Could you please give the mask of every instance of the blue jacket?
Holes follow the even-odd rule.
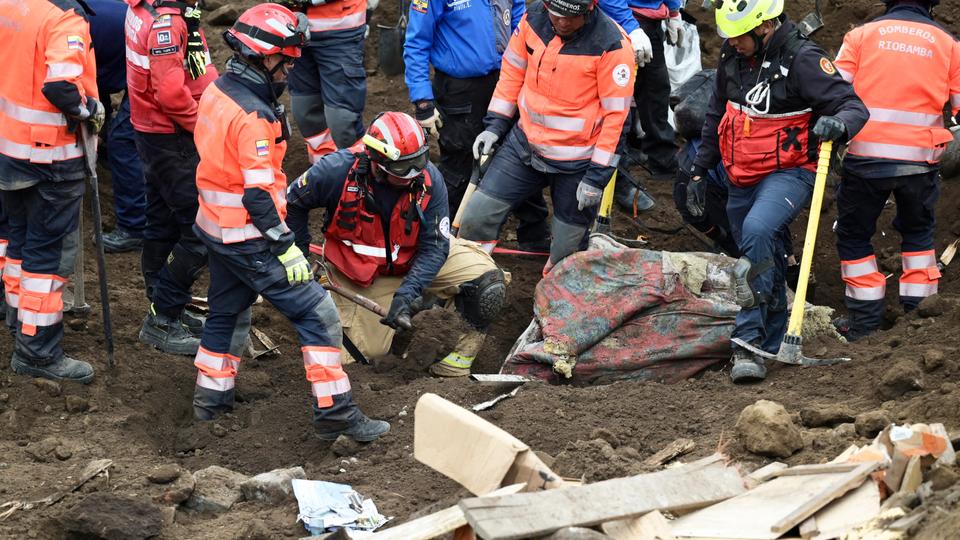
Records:
[[[411,102],[434,99],[429,76],[430,65],[449,76],[459,78],[481,77],[499,68],[502,56],[512,31],[516,28],[525,11],[524,0],[412,0],[404,47],[405,77]]]
[[[631,8],[648,9],[656,9],[665,4],[670,11],[674,12],[679,10],[681,6],[681,0],[598,0],[598,7],[623,28],[627,34],[635,30],[641,28],[635,18]]]
[[[95,54],[97,69],[97,85],[101,96],[101,100],[105,100],[107,95],[121,92],[126,89],[126,70],[124,24],[128,5],[121,0],[86,0],[87,5],[96,13],[89,17],[91,37]]]
[[[296,243],[304,253],[308,253],[310,240],[309,211],[315,208],[325,208],[325,225],[332,219],[338,206],[345,183],[356,159],[348,148],[326,155],[315,163],[302,177],[288,186],[287,195],[287,216],[285,222],[294,234]],[[449,227],[450,223],[447,192],[442,173],[430,162],[427,167],[431,177],[431,197],[423,216],[419,231],[417,251],[412,265],[395,294],[409,298],[420,296],[423,290],[429,287],[446,261],[449,249]],[[388,224],[394,207],[404,192],[372,179],[370,184],[374,203],[384,222]]]

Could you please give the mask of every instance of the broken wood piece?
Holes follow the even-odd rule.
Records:
[[[960,245],[960,238],[958,238],[944,249],[940,257],[940,262],[945,266],[949,265],[952,261],[955,256]]]
[[[375,533],[368,538],[372,540],[426,540],[443,535],[467,525],[467,520],[457,504],[439,511]],[[507,495],[519,492],[523,489],[524,484],[514,484],[495,491],[485,496],[494,496]]]
[[[532,379],[519,375],[497,374],[471,374],[470,377],[473,380],[482,384],[509,384],[513,383],[517,384],[521,384],[532,381]]]
[[[521,387],[522,386],[518,386],[510,392],[502,394],[484,402],[474,405],[471,409],[475,412],[479,412],[487,410],[493,407],[500,402],[511,397],[515,397]]]
[[[909,458],[900,486],[899,492],[908,493],[913,493],[919,488],[923,481],[923,474],[921,462],[921,456],[915,455]]]
[[[842,538],[848,532],[872,519],[880,513],[880,493],[878,485],[872,481],[865,481],[861,486],[831,503],[803,522],[800,527],[801,537],[808,540],[826,540],[834,538]]]
[[[775,539],[848,491],[861,485],[869,474],[878,467],[878,462],[859,464],[852,471],[824,472],[813,474],[791,474],[778,476],[743,494],[671,521],[671,530],[676,537],[717,537],[768,540]],[[801,472],[809,473],[812,469],[805,465]]]
[[[674,538],[670,530],[670,525],[664,516],[658,511],[653,511],[639,517],[612,521],[603,524],[600,529],[608,536],[614,540],[673,540]]]
[[[780,462],[773,462],[748,474],[746,478],[747,488],[750,489],[774,477],[779,472],[789,467],[787,464]]]
[[[521,493],[507,496],[463,499],[460,504],[468,521],[480,537],[489,540],[510,540],[546,534],[569,526],[592,526],[615,520],[637,517],[655,510],[669,511],[703,507],[744,493],[743,481],[736,469],[725,464],[721,455],[715,455],[686,465],[653,473],[609,480],[581,486],[535,493]]]
[[[257,339],[265,348],[264,350],[258,351],[251,346],[253,353],[251,357],[255,359],[261,356],[269,355],[274,356],[280,356],[279,346],[275,344],[272,339],[256,327],[251,326],[251,331]]]
[[[651,468],[657,468],[675,459],[692,451],[695,447],[694,441],[684,438],[678,438],[662,449],[646,459],[643,463],[643,466]]]
[[[838,463],[834,464],[828,463],[826,464],[800,465],[783,469],[774,473],[771,478],[786,476],[794,476],[815,474],[836,473],[846,473],[854,470],[860,465],[856,463]]]
[[[927,511],[921,507],[916,509],[909,514],[891,523],[888,527],[891,530],[899,532],[907,532],[922,521],[926,517]]]

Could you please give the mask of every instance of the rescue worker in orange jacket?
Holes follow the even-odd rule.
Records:
[[[942,121],[945,103],[953,116],[960,112],[960,43],[932,19],[931,10],[940,0],[885,0],[888,7],[886,14],[846,34],[836,62],[837,71],[852,84],[871,114],[866,126],[850,141],[837,194],[838,216],[836,231],[848,316],[835,322],[850,342],[877,331],[883,318],[886,279],[878,267],[871,240],[876,230],[876,221],[892,192],[896,201],[895,228],[901,233],[902,271],[899,281],[899,299],[906,312],[915,308],[925,298],[936,293],[940,276],[934,250],[935,208],[939,193],[939,160],[953,136]]]
[[[200,11],[195,7],[198,0],[125,0],[129,5],[125,25],[128,92],[136,146],[143,162],[147,189],[146,223],[142,254],[142,268],[148,298],[151,304],[140,331],[140,340],[167,353],[193,355],[197,350],[203,321],[183,309],[191,297],[191,287],[206,265],[207,255],[203,244],[191,229],[197,212],[196,169],[199,160],[193,135],[197,119],[197,103],[203,91],[217,76],[200,25]]]
[[[63,291],[75,264],[78,242],[78,223],[86,173],[83,146],[78,143],[79,122],[88,122],[96,133],[104,121],[104,106],[97,100],[96,69],[84,4],[73,0],[24,0],[0,3],[0,40],[4,45],[6,64],[0,83],[0,194],[8,218],[9,236],[3,273],[8,309],[6,320],[16,337],[10,368],[23,375],[89,383],[95,374],[91,364],[68,357],[62,349],[63,327]]]
[[[366,100],[366,73],[363,63],[365,37],[368,30],[366,13],[375,9],[380,0],[283,0],[282,3],[306,14],[310,24],[311,40],[296,63],[290,75],[291,106],[294,118],[305,140],[311,164],[323,155],[355,144],[363,133],[362,115]]]
[[[307,260],[294,242],[294,235],[286,225],[286,177],[281,167],[289,135],[285,112],[278,99],[284,90],[288,71],[310,37],[306,19],[277,4],[265,3],[246,10],[224,36],[235,55],[228,61],[225,74],[206,90],[200,102],[196,136],[200,158],[197,179],[200,201],[195,230],[210,251],[209,313],[195,360],[198,372],[193,405],[196,419],[211,420],[233,408],[235,379],[250,326],[251,306],[260,294],[293,323],[299,336],[306,377],[311,386],[314,423],[321,439],[335,440],[341,433],[360,441],[372,441],[390,429],[386,422],[366,418],[354,402],[348,377],[340,363],[341,327],[333,301],[313,278]]]
[[[345,333],[365,357],[381,357],[389,352],[395,331],[418,310],[434,305],[437,300],[452,300],[471,328],[463,333],[452,351],[429,368],[434,375],[448,377],[466,376],[483,343],[486,329],[499,313],[505,298],[505,275],[479,244],[451,237],[446,185],[438,168],[429,162],[429,144],[424,130],[412,116],[397,112],[384,112],[371,123],[361,145],[325,156],[288,188],[289,213],[288,222],[304,252],[310,243],[308,212],[315,207],[326,209],[323,255],[330,264],[330,279],[349,290],[391,307],[384,319],[336,295],[335,299]]]
[[[787,228],[811,199],[820,140],[844,141],[858,132],[867,120],[867,111],[850,84],[843,80],[823,51],[802,35],[783,13],[784,0],[758,0],[750,3],[724,0],[716,10],[717,31],[725,40],[717,72],[716,86],[711,98],[691,181],[687,187],[687,207],[695,217],[704,213],[707,172],[722,161],[730,181],[726,208],[733,236],[742,253],[734,269],[736,299],[741,308],[732,337],[771,354],[777,352],[787,329],[785,268],[788,254],[782,241]],[[767,374],[763,357],[735,344],[731,377],[735,383],[763,380]]]
[[[508,213],[530,195],[550,185],[554,212],[550,256],[545,271],[585,243],[587,230],[595,218],[602,192],[620,160],[616,151],[630,106],[636,72],[634,50],[623,30],[589,0],[548,0],[532,5],[512,37],[504,54],[500,77],[485,120],[486,129],[474,142],[474,157],[491,153],[494,144],[505,139],[486,173],[483,182],[469,202],[463,216],[460,237],[482,243],[490,252],[497,242],[500,227]],[[519,121],[511,128],[514,116],[519,112]]]

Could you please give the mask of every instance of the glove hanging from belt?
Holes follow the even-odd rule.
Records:
[[[185,9],[184,16],[188,33],[186,51],[186,64],[191,78],[195,80],[206,74],[207,56],[200,30],[200,22],[201,10],[197,7]]]

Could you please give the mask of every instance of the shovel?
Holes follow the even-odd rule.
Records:
[[[832,150],[832,141],[824,141],[821,146],[814,189],[810,208],[798,281],[787,332],[776,355],[768,353],[738,338],[731,338],[732,342],[758,355],[792,365],[813,366],[831,365],[850,361],[850,358],[819,359],[806,357],[802,354],[802,329],[807,288],[809,280],[823,198]]]
[[[815,5],[815,11],[806,15],[797,25],[802,34],[807,38],[824,26],[821,10],[821,0],[816,0]]]
[[[377,24],[379,36],[378,51],[379,69],[383,74],[390,77],[399,75],[404,71],[403,52],[406,24],[406,1],[400,0],[400,15],[395,26]]]

